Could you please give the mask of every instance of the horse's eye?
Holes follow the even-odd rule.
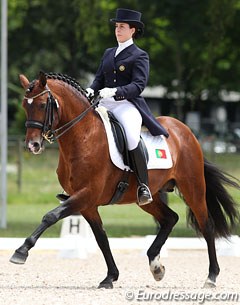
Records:
[[[40,108],[43,109],[47,108],[46,107],[46,102],[44,102],[40,104]]]

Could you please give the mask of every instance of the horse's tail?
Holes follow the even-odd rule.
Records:
[[[224,237],[226,238],[231,235],[232,229],[239,223],[240,217],[236,203],[225,187],[225,186],[229,186],[240,190],[240,186],[237,179],[225,173],[209,162],[205,158],[204,163],[204,173],[206,185],[206,200],[209,213],[214,225],[215,237]],[[194,228],[198,232],[196,233],[200,233],[199,227],[195,218],[191,210],[189,210],[188,215],[188,221]]]

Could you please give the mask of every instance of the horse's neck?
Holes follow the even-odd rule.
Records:
[[[90,144],[95,146],[98,141],[98,136],[103,137],[100,135],[104,130],[100,120],[96,113],[93,109],[88,109],[91,105],[87,101],[81,98],[81,94],[76,93],[74,94],[67,92],[64,95],[62,90],[61,95],[56,92],[59,97],[59,111],[60,119],[57,128],[60,128],[86,112],[86,114],[73,126],[61,137],[59,139],[60,151],[65,154],[70,154],[70,151],[78,149],[84,154],[85,148],[88,149]]]
[[[104,128],[102,123],[98,116],[91,110],[82,121],[79,122],[62,137],[58,139],[60,157],[59,160],[59,167],[65,168],[64,172],[68,174],[65,175],[71,175],[78,174],[74,171],[88,172],[91,167],[96,168],[100,162],[99,157],[101,157],[103,161],[106,155],[108,157],[108,148],[106,136]]]
[[[80,93],[78,97],[78,94],[72,95],[68,93],[64,93],[66,94],[61,94],[61,97],[59,94],[59,106],[60,120],[58,124],[63,125],[72,120],[82,113],[90,106],[82,99]]]

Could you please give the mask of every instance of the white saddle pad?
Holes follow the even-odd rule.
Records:
[[[141,132],[141,134],[147,148],[149,156],[149,160],[147,165],[148,169],[168,169],[172,167],[172,160],[171,156],[166,140],[164,136],[152,136],[149,131],[145,130]],[[112,161],[114,165],[123,170],[131,170],[128,166],[124,164],[122,155],[120,154],[118,150],[112,133],[111,126],[107,112],[107,108],[101,106],[95,109],[99,114],[104,124],[108,140],[109,146],[110,156]]]

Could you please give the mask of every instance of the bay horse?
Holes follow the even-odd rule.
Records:
[[[21,84],[25,90],[25,94],[22,104],[27,116],[26,146],[32,154],[39,154],[43,151],[45,139],[51,141],[57,139],[59,146],[59,162],[57,170],[58,179],[62,187],[69,196],[64,202],[46,214],[37,228],[14,253],[10,261],[17,264],[25,263],[29,251],[35,244],[44,231],[59,220],[76,213],[80,213],[88,222],[105,259],[107,267],[107,275],[100,283],[98,287],[102,288],[113,288],[113,282],[118,280],[119,275],[100,216],[98,212],[98,207],[109,203],[122,176],[123,171],[118,168],[111,162],[106,134],[103,123],[96,111],[87,98],[84,91],[76,80],[65,75],[57,73],[48,73],[40,72],[38,78],[30,83],[25,75],[19,75]],[[140,207],[155,218],[160,224],[159,232],[147,252],[150,268],[155,280],[159,281],[164,277],[165,269],[160,260],[160,252],[172,229],[178,220],[178,215],[159,196],[159,190],[167,191],[176,187],[190,210],[188,220],[206,240],[209,259],[209,273],[204,285],[208,287],[216,286],[216,279],[220,271],[216,255],[215,242],[216,237],[228,237],[231,233],[233,226],[240,222],[236,203],[227,191],[226,186],[240,189],[239,182],[223,172],[204,158],[200,145],[191,130],[184,124],[176,119],[169,117],[159,117],[159,121],[166,129],[170,135],[167,140],[173,161],[173,168],[161,170],[149,170],[149,183],[154,202]],[[129,173],[129,187],[117,204],[135,203],[137,186],[135,174]]]

